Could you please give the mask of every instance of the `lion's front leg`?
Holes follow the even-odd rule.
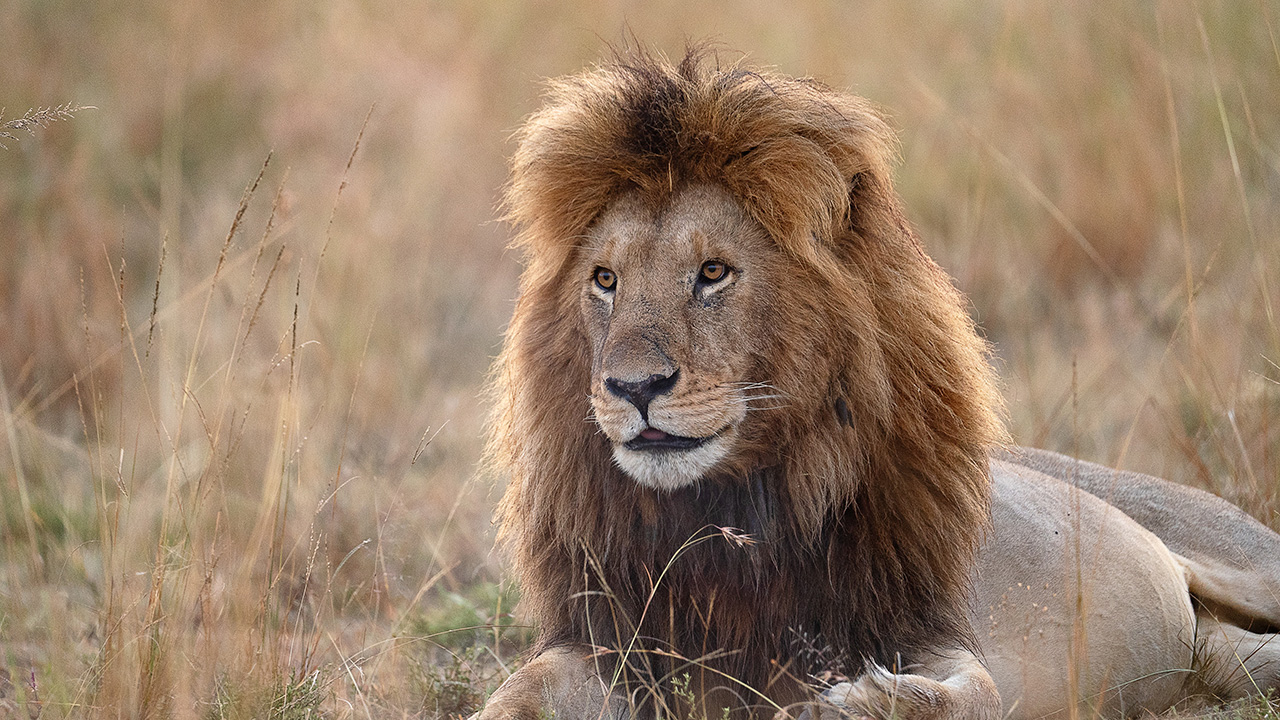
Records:
[[[1001,702],[997,688],[989,672],[972,653],[957,651],[912,668],[916,672],[895,674],[880,665],[872,665],[858,678],[850,682],[839,683],[824,694],[825,705],[818,706],[816,716],[822,720],[835,720],[852,717],[868,717],[880,720],[998,720],[1001,716]],[[801,717],[813,717],[812,713],[806,712]]]
[[[545,651],[512,674],[489,699],[484,708],[470,720],[542,720],[548,718],[559,720],[619,720],[628,716],[628,704],[623,694],[609,691],[609,680],[598,673],[592,650],[584,646],[566,646]]]

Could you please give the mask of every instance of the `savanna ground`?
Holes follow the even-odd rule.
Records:
[[[481,386],[512,305],[520,259],[504,249],[509,229],[493,219],[514,127],[538,104],[540,79],[581,69],[628,29],[668,54],[708,35],[788,74],[815,75],[880,102],[903,133],[899,187],[930,252],[954,275],[998,353],[1014,439],[1213,490],[1280,527],[1280,42],[1280,5],[1274,0],[1117,2],[573,2],[250,2],[9,0],[0,7],[0,123],[67,102],[95,107],[2,143],[0,174],[0,717],[439,717],[468,712],[511,670],[528,638],[496,554],[489,518],[502,481],[477,472],[486,413]],[[1275,712],[1264,703],[1218,712],[1259,718]]]

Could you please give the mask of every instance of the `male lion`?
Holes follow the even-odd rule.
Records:
[[[1149,477],[1115,472],[1040,451],[1001,451],[1003,432],[988,353],[948,276],[924,254],[890,183],[893,134],[866,101],[808,81],[716,62],[693,51],[677,67],[639,52],[553,84],[548,103],[521,132],[507,202],[529,264],[495,377],[499,404],[490,445],[494,463],[511,478],[497,516],[522,584],[525,608],[541,628],[535,656],[493,695],[480,718],[761,717],[777,712],[909,718],[1039,717],[1084,708],[1112,715],[1162,710],[1194,691],[1229,698],[1280,686],[1280,588],[1280,537],[1217,498]]]

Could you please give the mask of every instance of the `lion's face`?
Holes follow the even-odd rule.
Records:
[[[770,340],[760,327],[768,318],[781,255],[760,225],[750,218],[728,192],[713,185],[694,185],[676,194],[669,204],[655,210],[633,196],[622,196],[593,224],[580,265],[581,309],[592,345],[591,401],[596,421],[611,442],[615,460],[634,480],[653,488],[674,489],[695,482],[733,454],[754,404],[768,404],[776,395],[760,376],[758,361]]]

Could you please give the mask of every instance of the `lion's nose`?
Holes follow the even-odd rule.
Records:
[[[679,370],[677,369],[669,375],[654,374],[643,380],[633,382],[625,381],[610,377],[604,381],[606,388],[613,394],[628,401],[638,409],[644,421],[648,423],[648,406],[656,396],[670,392],[678,380]]]

